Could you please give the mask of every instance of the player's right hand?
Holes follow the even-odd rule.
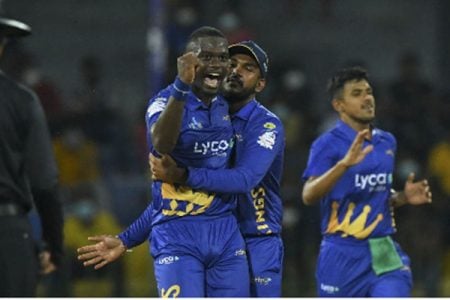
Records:
[[[192,84],[195,78],[196,71],[197,67],[199,64],[199,60],[196,53],[192,52],[189,52],[177,58],[177,64],[178,76],[180,80],[187,84]]]
[[[86,267],[93,265],[95,270],[99,269],[112,262],[116,260],[125,253],[127,249],[123,243],[119,238],[109,235],[101,235],[99,236],[88,237],[89,241],[97,242],[94,244],[84,246],[77,249],[78,254],[78,260],[83,261],[83,265]]]
[[[367,154],[373,150],[373,145],[369,145],[364,148],[363,147],[364,140],[369,137],[369,129],[364,129],[366,130],[359,131],[354,140],[352,144],[348,150],[345,156],[341,161],[346,167],[350,167],[359,163],[365,158]]]
[[[152,180],[160,180],[165,182],[172,183],[177,182],[177,165],[173,158],[168,155],[163,155],[159,158],[150,153],[149,156],[149,162],[150,168],[152,175]]]

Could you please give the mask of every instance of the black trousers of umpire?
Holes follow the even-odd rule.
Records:
[[[26,215],[16,215],[4,216],[0,215],[0,297],[31,297],[35,296],[38,277],[38,262],[36,248],[31,232],[31,226]]]

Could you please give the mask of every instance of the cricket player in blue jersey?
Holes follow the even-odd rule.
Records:
[[[426,180],[414,182],[414,174],[410,174],[402,192],[391,191],[394,169],[394,162],[397,145],[393,135],[371,125],[375,117],[375,99],[365,70],[357,67],[339,71],[330,81],[329,88],[333,107],[338,113],[340,118],[335,127],[321,135],[312,145],[306,169],[303,174],[304,185],[302,195],[304,203],[308,205],[320,202],[321,208],[321,230],[323,237],[321,245],[316,274],[318,295],[329,297],[405,297],[410,295],[412,284],[412,277],[409,258],[391,237],[396,231],[392,208],[405,204],[417,205],[431,202],[432,198],[430,189]]]
[[[151,253],[154,259],[155,275],[160,297],[249,297],[249,273],[244,241],[235,218],[232,213],[236,206],[236,199],[230,196],[193,189],[183,185],[154,181],[152,187],[151,222]],[[186,53],[177,60],[178,75],[174,83],[150,100],[146,116],[150,152],[157,156],[170,154],[178,165],[185,167],[220,169],[228,167],[234,137],[227,103],[216,95],[229,67],[228,41],[219,30],[211,27],[202,27],[192,33],[187,44]],[[79,248],[80,260],[86,260],[85,265],[94,265],[99,267],[106,262],[99,252]]]
[[[251,281],[251,295],[258,297],[281,297],[281,287],[283,252],[283,243],[281,239],[282,204],[280,194],[280,188],[285,142],[283,126],[280,119],[255,100],[255,95],[265,87],[268,68],[268,58],[264,50],[251,40],[229,46],[231,58],[231,72],[223,84],[222,92],[229,104],[232,122],[236,137],[235,157],[233,162],[234,168],[226,170],[216,170],[201,168],[190,168],[186,169],[177,167],[176,163],[167,156],[162,159],[152,158],[154,176],[159,177],[168,182],[179,182],[200,189],[222,193],[236,193],[238,200],[238,220],[247,245],[247,255],[250,263]],[[98,244],[89,247],[88,251],[98,251],[104,258],[97,268],[120,257],[125,251],[145,241],[151,229],[151,208],[149,207],[129,228],[119,235],[120,239],[110,236],[92,237]]]
[[[220,193],[234,193],[238,201],[237,215],[241,231],[245,238],[251,274],[251,295],[258,297],[281,297],[282,266],[284,249],[281,237],[282,205],[280,189],[285,143],[284,129],[281,120],[257,101],[254,96],[265,88],[269,60],[264,50],[253,41],[244,41],[229,46],[231,69],[222,86],[222,94],[229,104],[232,123],[236,139],[235,151],[231,169],[193,168],[195,167],[177,168],[175,162],[165,155],[162,159],[151,157],[153,176],[167,182],[175,182],[187,185],[194,189],[200,189]]]

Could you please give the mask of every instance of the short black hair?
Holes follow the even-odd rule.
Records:
[[[339,97],[345,84],[350,81],[355,81],[353,80],[359,81],[364,80],[368,81],[368,71],[363,68],[359,66],[355,66],[353,67],[345,68],[338,71],[330,79],[327,86],[327,90],[332,99]]]
[[[199,38],[206,37],[218,37],[226,39],[225,35],[218,29],[214,27],[208,26],[202,26],[191,33],[187,42],[186,47],[187,48],[192,42],[196,42]]]

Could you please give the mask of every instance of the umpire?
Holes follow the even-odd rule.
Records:
[[[57,180],[57,166],[53,155],[51,142],[44,113],[39,101],[35,94],[12,80],[0,70],[0,297],[23,296],[35,296],[38,274],[47,274],[55,270],[62,260],[62,232],[63,226],[62,207],[58,197]],[[32,32],[29,26],[19,21],[0,17],[0,56],[9,39],[28,35]],[[32,229],[27,215],[34,203],[41,218],[43,237],[46,247],[39,250],[32,236]]]

